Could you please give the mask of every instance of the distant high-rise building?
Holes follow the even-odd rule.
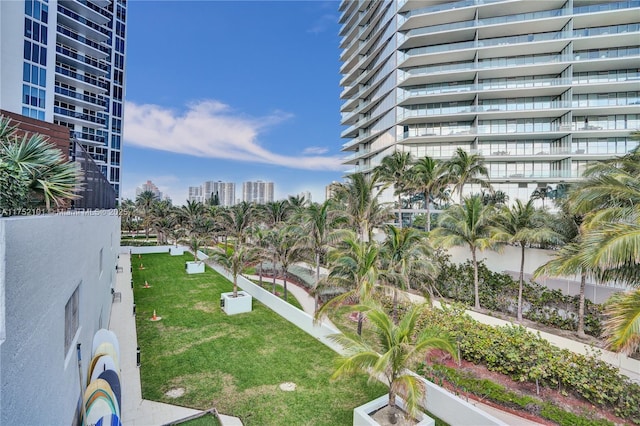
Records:
[[[243,182],[243,195],[242,200],[246,202],[251,202],[259,204],[264,204],[268,202],[272,202],[274,199],[274,182],[253,181]]]
[[[579,181],[586,167],[595,161],[625,154],[638,144],[629,134],[640,127],[640,3],[635,1],[589,0],[555,1],[506,0],[412,1],[401,0],[359,1],[343,0],[340,4],[342,115],[345,162],[353,167],[349,172],[370,174],[383,158],[396,150],[410,152],[414,158],[450,159],[458,148],[483,155],[493,189],[505,192],[513,201],[517,198],[527,200],[536,188]],[[465,195],[480,192],[480,185],[465,185]],[[393,190],[388,190],[382,198],[393,202]]]
[[[153,182],[147,179],[146,183],[145,183],[140,186],[136,188],[136,196],[140,195],[142,192],[146,192],[147,191],[151,192],[155,195],[158,200],[162,200],[163,198],[163,194]]]
[[[325,200],[328,200],[334,196],[336,189],[340,184],[339,183],[334,181],[325,187]]]
[[[231,182],[213,181],[207,181],[202,186],[202,194],[205,202],[208,202],[217,195],[219,201],[219,205],[224,206],[231,206],[235,204],[235,183]]]
[[[200,186],[190,186],[188,189],[188,196],[187,200],[189,201],[196,202],[203,202],[204,200],[202,193],[202,187]]]
[[[126,0],[27,0],[23,1],[0,1],[0,61],[2,68],[0,75],[0,109],[66,127],[70,137],[70,142],[81,144],[120,197],[120,175],[123,126],[123,107],[125,74]],[[77,150],[70,146],[72,154]]]

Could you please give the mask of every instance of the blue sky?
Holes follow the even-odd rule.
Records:
[[[343,173],[340,132],[339,68],[338,1],[130,1],[128,5],[126,93],[122,182],[122,197],[135,199],[135,188],[150,179],[178,205],[185,202],[188,188],[209,180],[236,181],[236,197],[241,197],[242,182],[249,180],[274,181],[276,199],[310,190],[314,201],[324,201],[324,187],[332,181],[340,180]]]

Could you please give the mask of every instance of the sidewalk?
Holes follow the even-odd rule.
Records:
[[[200,411],[173,405],[143,400],[141,394],[140,370],[137,366],[137,334],[135,320],[133,313],[133,292],[131,286],[130,254],[119,253],[118,267],[122,267],[122,272],[117,272],[115,292],[121,293],[121,301],[112,303],[109,329],[115,333],[118,338],[120,349],[120,375],[122,394],[121,421],[124,426],[151,425],[164,425],[200,413]]]

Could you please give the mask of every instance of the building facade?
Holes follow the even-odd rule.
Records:
[[[235,183],[231,182],[213,181],[208,181],[203,183],[202,188],[202,194],[205,202],[210,202],[211,199],[217,196],[219,204],[217,205],[226,206],[234,206],[236,199],[235,192]]]
[[[202,187],[200,186],[195,186],[191,187],[191,185],[188,189],[188,195],[187,200],[193,202],[203,202],[204,200],[202,194]]]
[[[0,49],[2,68],[0,75],[0,108],[18,114],[66,127],[73,142],[81,144],[93,159],[119,196],[121,179],[120,172],[123,123],[123,108],[125,73],[126,0],[25,0],[0,2]]]
[[[153,182],[147,179],[146,183],[145,183],[140,186],[136,188],[136,196],[137,196],[144,192],[151,192],[155,195],[158,200],[162,200],[163,198],[163,194]]]
[[[263,204],[274,201],[274,182],[252,181],[243,182],[243,190],[242,201],[252,203]]]
[[[511,0],[472,0],[450,1],[426,0],[383,0],[379,1],[342,1],[340,7],[342,112],[345,164],[353,166],[349,173],[369,172],[394,150],[409,151],[415,159],[426,156],[446,160],[459,148],[483,155],[494,188],[505,192],[511,199],[528,199],[535,188],[577,181],[591,162],[625,154],[636,145],[629,134],[640,128],[640,1],[575,0],[517,1]],[[467,185],[465,193],[479,192],[479,186]],[[384,201],[393,201],[390,192]]]

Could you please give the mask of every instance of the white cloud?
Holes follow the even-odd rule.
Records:
[[[328,148],[320,147],[308,147],[303,150],[302,154],[305,155],[319,155],[324,154],[329,151]]]
[[[337,23],[338,17],[332,14],[325,14],[320,16],[306,32],[318,35],[317,34],[321,33],[327,30],[331,25]]]
[[[229,106],[214,100],[207,100],[188,105],[186,111],[179,112],[153,104],[138,104],[134,102],[127,102],[125,110],[125,140],[128,145],[160,150],[201,157],[225,159],[267,164],[299,169],[335,171],[343,169],[341,156],[321,156],[326,152],[312,151],[306,152],[301,156],[288,156],[269,151],[261,146],[258,141],[260,133],[270,126],[276,125],[290,118],[291,114],[277,111],[268,116],[257,118],[247,117],[233,112]]]

